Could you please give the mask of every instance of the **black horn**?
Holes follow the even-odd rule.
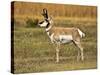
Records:
[[[47,14],[47,9],[45,7],[43,10],[43,13]]]
[[[46,8],[44,8],[43,11],[42,16],[43,14],[44,18],[48,19],[48,13]]]

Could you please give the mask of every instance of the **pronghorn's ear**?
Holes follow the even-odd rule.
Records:
[[[48,20],[48,13],[46,8],[44,8],[43,11],[42,16],[43,14],[44,18],[47,18]]]

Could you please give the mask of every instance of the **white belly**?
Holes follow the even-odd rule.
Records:
[[[72,35],[60,35],[59,38],[60,42],[63,43],[68,43],[72,41]]]

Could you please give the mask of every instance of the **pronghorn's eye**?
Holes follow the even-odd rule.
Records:
[[[38,24],[41,24],[45,21],[42,21]]]
[[[48,23],[49,22],[43,21],[39,23],[39,26],[42,27],[46,27]]]

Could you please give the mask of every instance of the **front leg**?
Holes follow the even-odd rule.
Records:
[[[79,60],[81,58],[82,61],[84,61],[83,48],[80,42],[79,40],[79,42],[75,41],[74,42],[79,49],[78,54],[77,58],[78,57],[77,59]]]
[[[56,61],[58,64],[59,60],[59,53],[60,47],[60,43],[57,43],[56,50]]]

